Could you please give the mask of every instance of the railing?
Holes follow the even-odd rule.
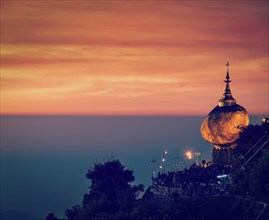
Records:
[[[180,194],[178,195],[182,195],[182,191],[181,188],[173,187],[162,186],[158,184],[154,178],[152,178],[152,184],[155,189],[161,194],[165,195],[169,195],[175,193]]]
[[[264,214],[265,213],[267,208],[268,208],[268,205],[266,203],[262,202],[257,202],[260,203],[262,205],[262,209],[261,207],[260,211],[256,217],[255,220],[257,220],[261,219]]]
[[[269,139],[267,140],[262,144],[260,148],[258,148],[256,152],[241,166],[244,167],[245,167],[250,160],[265,146],[269,141]]]
[[[245,159],[246,159],[249,154],[253,152],[253,151],[256,147],[258,145],[263,141],[265,140],[265,141],[255,152],[247,161],[247,162],[244,163],[243,168],[259,151],[268,143],[269,139],[269,136],[267,132],[266,134],[257,141],[247,152],[243,155],[241,159],[236,162],[231,169],[230,173],[231,172],[234,171],[238,166],[238,165],[242,164]],[[243,165],[239,166],[242,167],[242,166]],[[268,138],[267,140],[265,139]]]
[[[201,183],[192,187],[191,189],[182,188],[181,186],[179,187],[173,187],[160,185],[153,177],[152,179],[152,188],[156,190],[158,194],[166,195],[170,195],[174,193],[175,193],[182,197],[191,197],[210,196],[215,196],[220,195],[225,193],[224,188],[215,184],[211,183],[206,184],[206,186],[205,187],[205,183]],[[226,193],[227,195],[227,190]]]

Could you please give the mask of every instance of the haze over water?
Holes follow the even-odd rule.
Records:
[[[181,163],[181,169],[195,161],[187,161],[183,156],[184,151],[188,149],[202,152],[201,158],[210,161],[212,146],[204,141],[200,134],[200,126],[204,116],[1,116],[1,210],[15,210],[27,213],[39,219],[43,218],[50,212],[54,212],[59,216],[63,216],[65,209],[81,203],[83,196],[87,191],[89,183],[85,176],[88,169],[96,162],[101,162],[112,154],[128,168],[133,170],[137,184],[143,183],[146,188],[150,183],[152,168],[151,159],[161,160],[163,149],[168,149],[167,161],[172,163],[176,161],[176,157],[180,157]],[[261,116],[251,117],[251,123],[260,123]]]

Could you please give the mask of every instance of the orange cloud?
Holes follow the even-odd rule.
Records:
[[[226,70],[224,64],[228,59],[231,63],[232,91],[239,104],[244,105],[249,112],[263,114],[267,112],[268,88],[268,1],[248,2],[213,2],[151,1],[144,2],[128,1],[91,2],[83,1],[48,1],[1,1],[1,113],[97,114],[206,114],[222,95],[224,88],[223,80]]]

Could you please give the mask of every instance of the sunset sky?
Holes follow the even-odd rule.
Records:
[[[250,114],[268,114],[268,5],[268,1],[118,1],[23,1],[1,1],[1,114],[169,114],[207,114],[218,102],[224,91],[225,85],[223,81],[226,73],[226,61],[230,62],[231,89],[236,102],[245,107]]]

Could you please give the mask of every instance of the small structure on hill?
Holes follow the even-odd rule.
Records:
[[[217,106],[209,113],[202,123],[201,128],[201,133],[203,138],[210,143],[214,145],[212,154],[213,163],[222,166],[227,165],[231,165],[235,162],[236,158],[234,158],[233,151],[236,147],[235,142],[243,128],[248,126],[249,120],[248,114],[246,110],[242,106],[238,105],[232,95],[229,83],[231,82],[229,71],[229,64],[227,61],[227,70],[226,77],[224,81],[226,84],[225,91]]]

